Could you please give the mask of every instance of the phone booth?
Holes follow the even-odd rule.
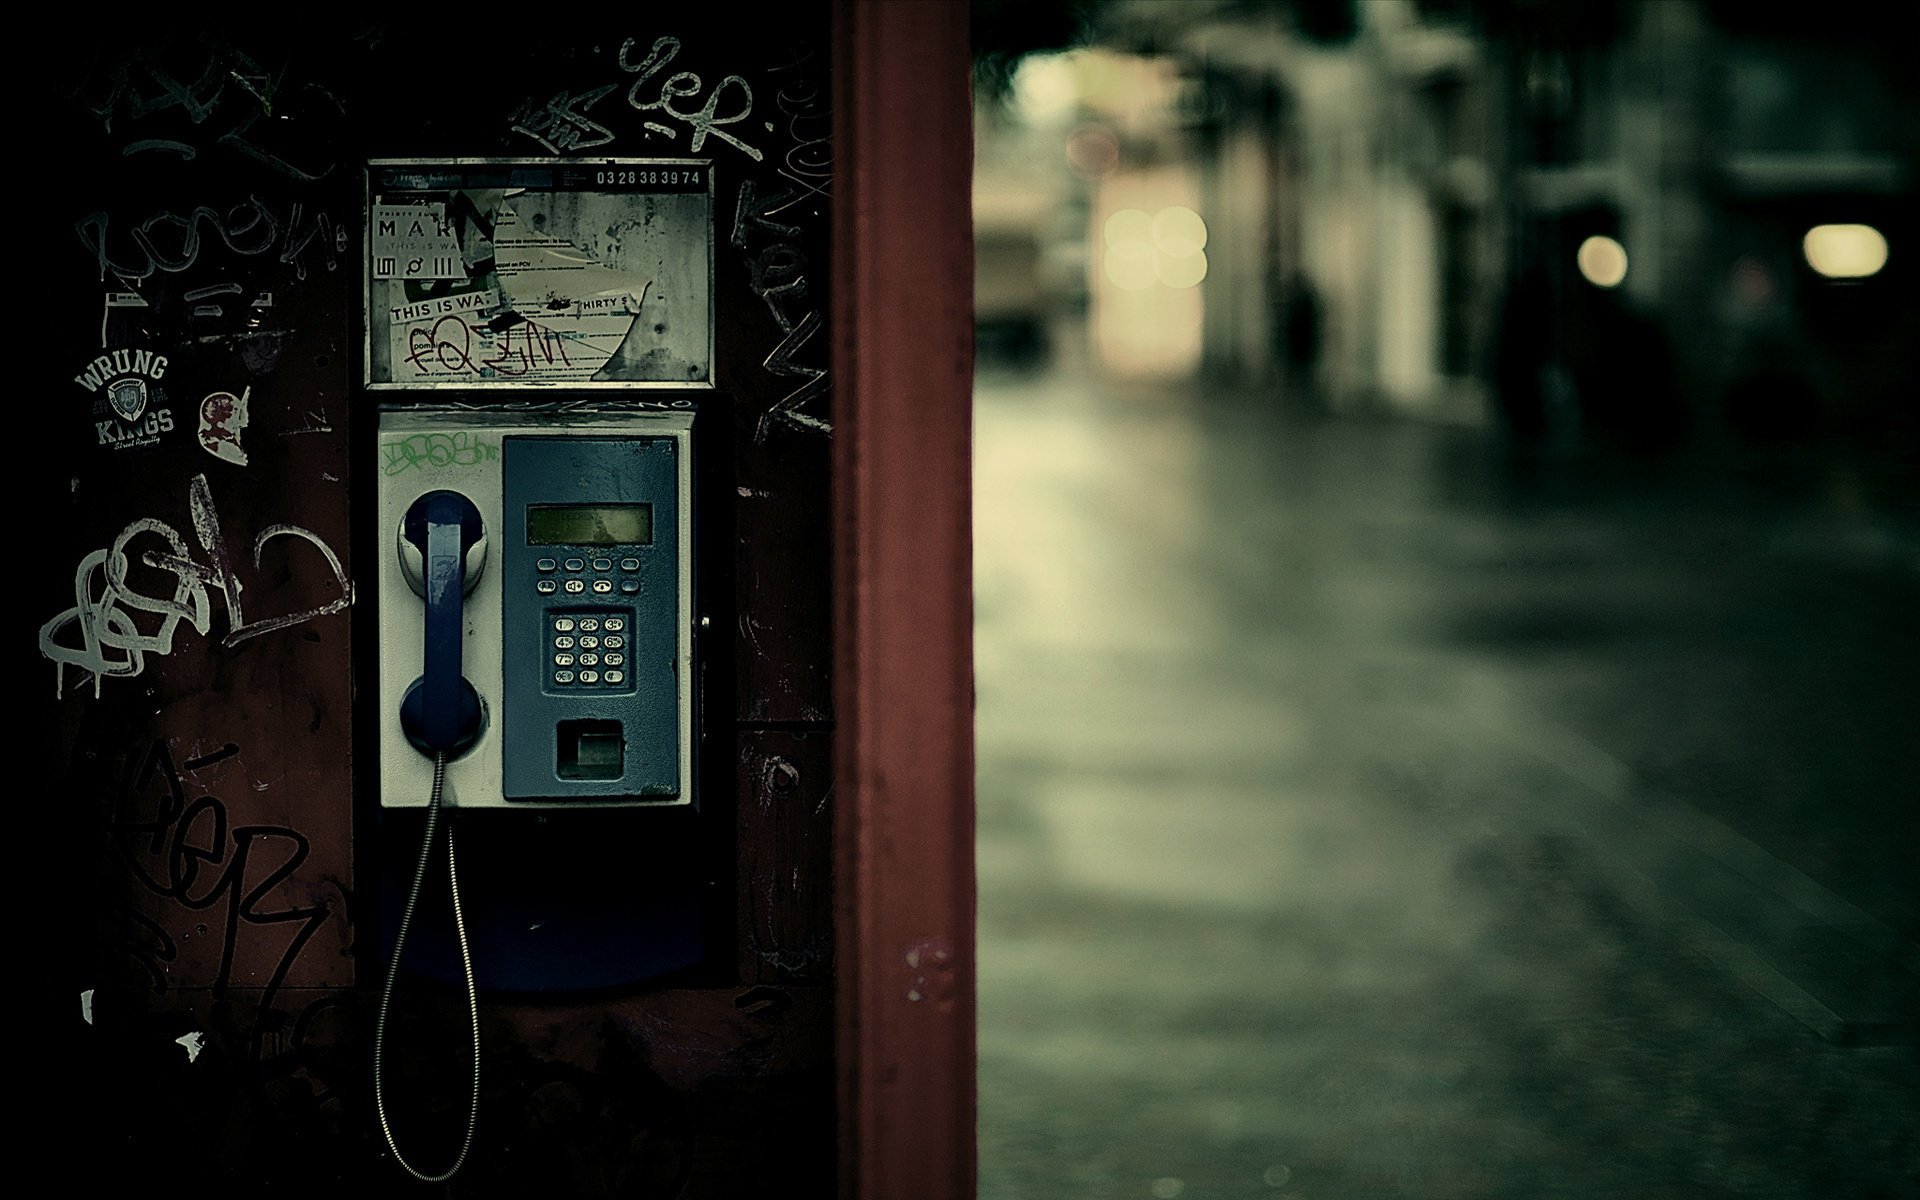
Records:
[[[61,586],[37,611],[37,729],[74,902],[60,927],[67,1084],[102,1134],[92,1176],[164,1193],[199,1186],[273,1195],[381,1194],[439,1181],[461,1196],[969,1196],[973,1190],[967,11],[963,4],[813,3],[737,12],[686,11],[558,32],[424,17],[292,34],[278,23],[117,25],[56,52],[70,76],[50,125],[64,164],[43,246],[56,324],[28,479],[57,511],[38,525]]]

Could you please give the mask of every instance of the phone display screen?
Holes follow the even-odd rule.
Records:
[[[527,510],[527,539],[530,544],[542,545],[610,546],[648,544],[653,541],[653,506],[649,504],[603,504],[599,505],[530,505]]]

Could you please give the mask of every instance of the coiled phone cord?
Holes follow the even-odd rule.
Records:
[[[432,784],[422,848],[402,914],[376,1018],[373,1063],[376,1111],[387,1145],[401,1167],[421,1182],[438,1183],[451,1179],[462,1167],[474,1141],[480,1097],[480,1028],[478,1018],[477,989],[461,903],[452,822],[448,821],[447,834],[451,902],[465,982],[472,1039],[471,1095],[465,1133],[458,1154],[443,1173],[429,1175],[410,1164],[402,1154],[387,1115],[384,1096],[383,1049],[387,1019],[409,928],[418,902],[431,856],[444,786],[445,754],[434,754]]]

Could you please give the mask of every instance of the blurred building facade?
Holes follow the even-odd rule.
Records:
[[[1717,0],[1617,0],[1569,5],[1513,0],[1114,0],[1081,8],[1077,37],[1104,47],[1027,55],[983,113],[978,191],[983,321],[1004,314],[1009,229],[1037,227],[1021,279],[1068,311],[1087,304],[1096,359],[1120,372],[1189,371],[1276,386],[1316,405],[1504,424],[1522,440],[1650,446],[1839,437],[1913,453],[1917,307],[1908,265],[1920,172],[1920,106],[1886,15],[1850,2],[1775,14]],[[1123,250],[1107,223],[1119,211],[1161,212],[1188,206],[1205,220],[1204,280],[1179,302],[1166,287],[1144,315],[1115,317],[1135,297],[1102,262]],[[1833,278],[1816,269],[1805,239],[1815,227],[1838,227],[1868,259]],[[1179,342],[1156,357],[1141,342]]]

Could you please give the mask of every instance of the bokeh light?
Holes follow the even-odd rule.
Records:
[[[1206,245],[1208,234],[1207,228],[1201,217],[1191,209],[1183,206],[1171,206],[1160,210],[1152,219],[1152,235],[1158,249],[1164,254],[1180,257],[1199,253]]]
[[[1628,257],[1623,246],[1611,237],[1596,235],[1584,240],[1577,251],[1576,260],[1578,268],[1585,279],[1596,286],[1609,289],[1618,286],[1626,277],[1628,269]]]
[[[1204,220],[1190,208],[1176,205],[1162,208],[1151,216],[1139,208],[1123,208],[1112,213],[1102,225],[1105,244],[1104,268],[1108,279],[1123,290],[1138,291],[1152,287],[1156,282],[1175,289],[1193,288],[1206,278],[1209,263],[1203,249],[1209,236]]]
[[[1812,227],[1803,238],[1803,250],[1808,263],[1819,275],[1836,279],[1856,279],[1872,276],[1884,268],[1889,252],[1887,240],[1876,228],[1862,224],[1830,224]]]

